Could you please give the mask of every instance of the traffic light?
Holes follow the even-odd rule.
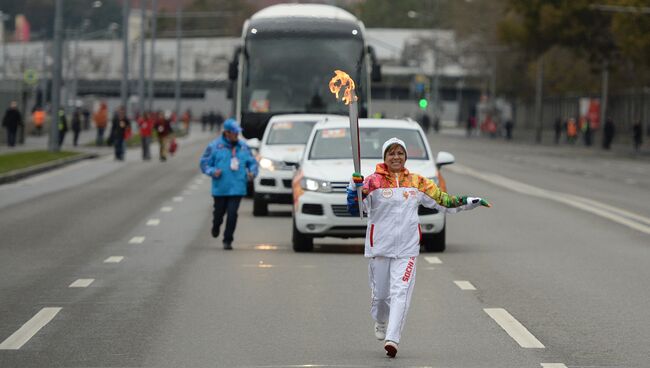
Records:
[[[420,109],[425,110],[426,110],[428,105],[428,101],[426,95],[426,89],[424,83],[417,83],[415,86],[416,98],[418,102]]]
[[[420,109],[425,110],[427,109],[428,103],[427,99],[425,98],[420,98],[419,101],[419,105]]]

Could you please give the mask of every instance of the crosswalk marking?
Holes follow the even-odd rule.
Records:
[[[432,256],[424,256],[425,260],[431,264],[442,264],[442,261],[438,258],[440,257]]]

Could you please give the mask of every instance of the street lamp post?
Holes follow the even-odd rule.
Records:
[[[56,0],[55,7],[54,34],[53,54],[54,64],[52,72],[52,105],[49,142],[49,151],[54,152],[59,151],[58,138],[58,112],[60,105],[60,100],[62,52],[62,24],[63,0]]]
[[[177,7],[176,22],[176,69],[175,94],[175,109],[176,121],[178,121],[180,116],[180,111],[181,83],[181,60],[182,54],[181,50],[182,28],[182,6],[180,3]]]
[[[150,58],[148,92],[148,107],[149,111],[153,111],[154,107],[154,89],[155,67],[155,43],[156,39],[157,17],[157,4],[156,0],[151,0],[152,15],[151,18],[151,31]]]
[[[128,76],[129,72],[128,57],[128,38],[129,20],[130,0],[124,0],[123,3],[122,20],[123,56],[122,68],[121,91],[120,95],[121,99],[121,103],[126,112],[128,113]]]
[[[140,64],[138,90],[138,105],[139,113],[141,117],[144,112],[145,102],[145,47],[146,15],[146,3],[144,0],[140,0],[141,4],[141,17],[140,40]]]

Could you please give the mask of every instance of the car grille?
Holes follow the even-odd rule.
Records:
[[[420,205],[418,209],[418,215],[428,215],[437,214],[438,212],[438,210],[434,208],[428,208]]]
[[[285,188],[291,188],[292,186],[292,179],[283,179],[282,182]]]
[[[335,216],[340,217],[352,217],[352,216],[347,210],[347,205],[331,205],[332,209]]]
[[[312,215],[322,215],[324,214],[323,207],[322,205],[318,204],[303,204],[302,209],[302,213]]]
[[[271,178],[264,178],[260,180],[260,184],[266,186],[275,186],[276,184],[276,183],[275,179]]]
[[[331,182],[330,184],[332,192],[346,192],[346,189],[349,183],[347,182]]]

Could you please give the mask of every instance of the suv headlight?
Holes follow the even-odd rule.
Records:
[[[259,166],[264,169],[269,171],[273,171],[278,169],[282,167],[284,163],[280,161],[274,160],[264,157],[262,157],[259,162]]]
[[[331,187],[329,181],[320,180],[311,178],[303,177],[300,182],[301,187],[305,190],[309,191],[324,192],[331,192]]]

